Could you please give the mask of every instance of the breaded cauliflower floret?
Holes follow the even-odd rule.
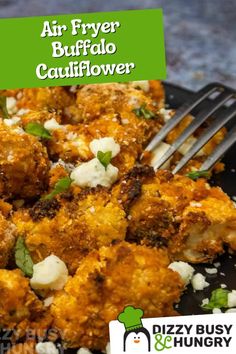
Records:
[[[16,128],[8,127],[2,122],[0,122],[0,194],[1,196],[22,198],[33,197],[41,194],[47,184],[49,167],[49,159],[45,147],[39,142],[37,138],[24,132],[21,128],[17,127]]]
[[[39,123],[43,125],[46,121],[53,119],[55,119],[56,122],[60,123],[61,121],[61,116],[55,112],[50,112],[46,109],[41,109],[43,110],[32,110],[26,113],[21,116],[21,122],[23,127],[24,127],[29,123],[35,122]]]
[[[74,277],[69,280],[63,291],[57,293],[51,308],[51,312],[54,318],[54,324],[61,332],[64,341],[68,347],[84,346],[93,349],[104,350],[108,339],[108,325],[111,320],[115,320],[127,305],[143,308],[146,317],[169,316],[175,314],[173,304],[179,301],[184,285],[178,274],[168,269],[169,261],[166,251],[153,249],[122,242],[110,247],[104,247],[91,253],[83,260]]]
[[[19,234],[25,237],[26,244],[35,262],[41,261],[46,257],[53,253],[65,262],[71,273],[75,272],[82,258],[92,250],[104,246],[108,246],[115,240],[122,240],[125,238],[127,223],[125,216],[125,212],[117,201],[111,201],[109,193],[104,189],[98,188],[94,190],[86,190],[73,200],[59,202],[55,199],[49,200],[42,200],[35,204],[35,206],[29,210],[21,211],[17,212],[13,218],[18,230]]]
[[[71,97],[64,87],[46,87],[44,88],[26,88],[21,91],[20,99],[18,100],[17,105],[18,108],[37,110],[45,109],[54,110],[60,110],[62,111],[73,102]]]
[[[132,109],[138,108],[145,104],[149,110],[155,111],[159,108],[163,107],[164,92],[161,83],[149,85],[147,92],[143,90],[137,85],[118,83],[112,83],[110,84],[99,84],[85,85],[77,91],[77,95],[76,106],[71,107],[71,111],[74,121],[79,122],[85,122],[87,123],[92,120],[98,118],[102,115],[111,114],[119,114],[120,118],[129,120],[129,116],[131,116]]]
[[[178,175],[173,176],[169,171],[160,171],[154,174],[152,170],[148,167],[140,169],[136,168],[122,181],[120,185],[114,188],[113,193],[115,198],[121,199],[128,215],[129,224],[127,232],[127,240],[152,246],[163,247],[167,247],[173,258],[179,260],[184,260],[192,262],[201,262],[213,260],[218,254],[223,253],[225,243],[233,250],[236,250],[236,209],[233,203],[225,193],[218,187],[210,187],[208,183],[203,179],[194,181],[187,177]]]
[[[12,250],[14,246],[16,233],[16,228],[14,224],[9,221],[3,216],[1,212],[0,213],[0,268],[4,268],[7,265],[9,257],[11,254]]]
[[[37,316],[41,316],[43,312],[43,305],[30,288],[29,284],[29,280],[23,276],[20,270],[6,270],[0,269],[0,291],[1,295],[0,300],[0,326],[4,328],[14,329],[15,327],[24,323],[28,323],[35,320]]]
[[[110,137],[114,138],[116,142],[120,144],[121,150],[120,154],[113,160],[114,164],[119,170],[121,175],[133,167],[143,149],[149,140],[160,128],[163,120],[157,115],[158,107],[156,100],[158,90],[153,89],[153,98],[149,94],[138,88],[130,85],[113,83],[114,84],[94,85],[86,85],[77,91],[77,97],[76,116],[74,119],[74,125],[65,125],[56,130],[52,133],[53,137],[48,143],[48,148],[49,154],[53,160],[60,158],[68,162],[85,161],[90,160],[93,156],[89,148],[89,144],[93,139],[97,139],[105,137]],[[139,111],[141,108],[145,111],[144,117]],[[152,116],[145,116],[145,114],[151,114]]]

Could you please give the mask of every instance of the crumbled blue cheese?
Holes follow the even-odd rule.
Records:
[[[209,304],[209,298],[206,298],[202,300],[202,304],[201,305],[202,307],[208,304]]]
[[[228,307],[231,308],[236,307],[236,290],[231,290],[233,291],[229,293],[228,296]]]
[[[49,255],[51,256],[46,257],[43,261],[38,263],[33,266],[33,276],[30,281],[31,287],[34,289],[42,289],[59,290],[63,289],[64,286],[67,281],[68,277],[68,270],[65,264],[61,259],[54,255]]]
[[[130,85],[134,87],[135,88],[139,88],[143,90],[144,92],[148,92],[150,88],[149,81],[147,80],[141,80],[139,81],[134,81],[130,82]]]
[[[30,110],[25,108],[21,108],[21,109],[17,111],[17,115],[20,116],[24,115],[30,112]]]
[[[209,286],[209,284],[206,280],[205,276],[204,276],[200,273],[198,273],[194,275],[193,276],[191,280],[191,283],[193,287],[193,289],[197,291],[202,290],[207,287]]]
[[[112,158],[119,154],[120,150],[120,146],[119,144],[115,142],[114,138],[110,137],[103,137],[105,138],[98,139],[94,139],[90,144],[90,149],[94,155],[95,156],[97,156],[98,151],[102,151],[104,153],[111,151],[112,153]]]
[[[215,268],[205,268],[206,273],[211,274],[209,275],[217,274],[218,270]]]
[[[225,313],[236,313],[236,308],[232,308],[227,310],[226,309]]]
[[[6,99],[6,103],[7,111],[11,114],[13,114],[17,112],[16,102],[17,104],[17,102],[15,98],[13,97],[7,97]]]
[[[222,313],[221,309],[217,308],[214,308],[212,311],[213,314],[217,314]]]
[[[162,116],[165,123],[166,123],[171,119],[173,115],[173,111],[168,109],[162,108],[159,111],[160,115]]]
[[[35,349],[37,353],[38,354],[59,354],[59,351],[56,346],[53,342],[39,342],[41,343],[37,343]]]
[[[5,119],[3,120],[4,124],[10,127],[19,123],[21,120],[20,118],[15,116],[16,117],[8,118],[10,119]]]
[[[81,347],[83,348],[80,348],[77,352],[77,354],[92,354],[92,353],[89,349],[85,348]]]
[[[48,307],[53,303],[54,297],[52,296],[45,298],[43,302],[43,303],[45,307]]]
[[[55,131],[53,130],[61,129],[62,127],[56,120],[55,118],[51,118],[51,119],[46,121],[44,124],[44,128],[50,131]]]
[[[187,263],[182,261],[178,261],[171,263],[168,268],[172,269],[173,271],[178,272],[182,279],[186,286],[187,285],[190,283],[190,282],[193,276],[194,270],[194,268]]]
[[[118,168],[117,168],[111,164],[108,165],[106,169],[97,158],[91,160],[80,165],[73,170],[70,176],[74,183],[83,188],[88,187],[95,187],[99,185],[109,188],[118,178]]]

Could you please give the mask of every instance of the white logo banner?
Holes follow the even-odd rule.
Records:
[[[130,317],[125,311],[119,317],[119,321],[112,321],[109,325],[111,354],[145,354],[162,352],[168,354],[183,354],[187,353],[196,354],[231,354],[235,352],[236,348],[236,314],[232,313],[170,317],[158,318],[141,319],[132,313]]]

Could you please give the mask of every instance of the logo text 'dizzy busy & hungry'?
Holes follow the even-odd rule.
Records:
[[[196,354],[206,353],[211,354],[232,354],[236,346],[236,317],[234,313],[223,314],[188,316],[181,316],[161,318],[142,318],[143,314],[143,310],[127,306],[124,310],[118,317],[117,321],[112,321],[109,326],[110,332],[110,336],[111,354],[119,354],[123,353],[130,354],[137,354],[156,353],[165,351],[169,354],[175,353],[179,353],[183,354],[187,353]]]

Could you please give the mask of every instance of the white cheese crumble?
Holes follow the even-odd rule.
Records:
[[[21,108],[21,109],[17,111],[17,115],[20,116],[21,116],[30,112],[30,110],[25,108]]]
[[[128,103],[128,104],[134,108],[139,108],[140,106],[140,99],[137,97],[133,96],[129,98]]]
[[[117,143],[115,141],[112,137],[103,137],[105,138],[98,139],[94,139],[90,144],[90,149],[95,156],[97,156],[98,151],[102,151],[104,153],[110,151],[112,152],[112,157],[115,157],[120,151],[120,145]]]
[[[228,288],[227,287],[227,285],[226,284],[222,284],[220,285],[222,289]]]
[[[42,289],[59,290],[63,289],[64,286],[67,281],[68,277],[68,270],[65,264],[61,259],[54,255],[49,255],[51,256],[46,257],[43,261],[38,263],[33,266],[33,276],[30,281],[31,287],[34,289]]]
[[[198,202],[192,201],[191,203],[190,201],[190,206],[193,207],[202,207],[202,204]]]
[[[109,188],[118,178],[118,168],[117,168],[111,164],[108,165],[106,169],[97,158],[91,160],[80,165],[73,170],[70,176],[74,183],[83,188],[86,187],[95,187],[99,185]]]
[[[187,263],[182,261],[179,261],[171,263],[168,267],[169,268],[176,272],[178,272],[185,284],[186,285],[188,285],[190,282],[193,276],[194,270],[194,268]]]
[[[56,346],[53,342],[39,342],[41,343],[37,343],[35,348],[37,353],[40,354],[59,354],[59,351]]]
[[[201,306],[205,306],[205,305],[209,304],[209,300],[210,299],[206,298],[202,300],[202,302]]]
[[[139,80],[141,81],[136,81],[130,82],[131,86],[135,88],[141,88],[144,92],[148,92],[150,88],[149,81],[147,80]]]
[[[6,103],[7,111],[11,114],[17,113],[15,112],[17,111],[16,104],[17,102],[15,98],[13,97],[7,97],[6,99]]]
[[[226,309],[225,313],[236,313],[236,308],[232,308],[227,310]]]
[[[69,92],[76,93],[77,89],[77,85],[72,85],[74,86],[71,86],[69,90],[71,91]]]
[[[174,111],[166,109],[165,108],[161,108],[159,111],[159,112],[162,116],[163,118],[165,123],[169,121],[172,117],[172,112]]]
[[[92,354],[92,353],[89,349],[85,348],[81,347],[83,348],[80,348],[77,352],[77,354]]]
[[[121,122],[124,126],[125,125],[129,124],[129,120],[126,118],[125,118],[121,120]]]
[[[12,119],[4,119],[4,124],[10,127],[19,123],[21,120],[20,118],[15,116],[15,117],[10,118]]]
[[[215,268],[205,268],[206,273],[213,275],[213,274],[217,274],[218,270]]]
[[[214,308],[212,311],[213,314],[217,314],[222,313],[221,309],[217,308]]]
[[[171,145],[168,144],[164,142],[161,142],[153,151],[153,156],[150,163],[151,165],[151,166],[155,167],[156,163],[161,159],[168,150],[169,149]],[[168,159],[162,166],[163,169],[168,169],[170,167],[170,163],[171,159]]]
[[[197,291],[202,290],[207,287],[209,286],[209,284],[206,280],[205,276],[204,276],[200,273],[198,273],[194,275],[193,276],[191,280],[191,284],[192,282],[193,289]]]
[[[45,307],[48,307],[53,303],[54,297],[52,296],[45,298],[43,302],[43,303]]]
[[[61,129],[62,127],[56,120],[55,118],[51,118],[51,119],[46,121],[44,124],[44,128],[50,131],[55,131],[53,130]]]
[[[233,291],[229,293],[228,296],[228,307],[232,308],[235,307],[236,307],[236,290],[231,290]]]

